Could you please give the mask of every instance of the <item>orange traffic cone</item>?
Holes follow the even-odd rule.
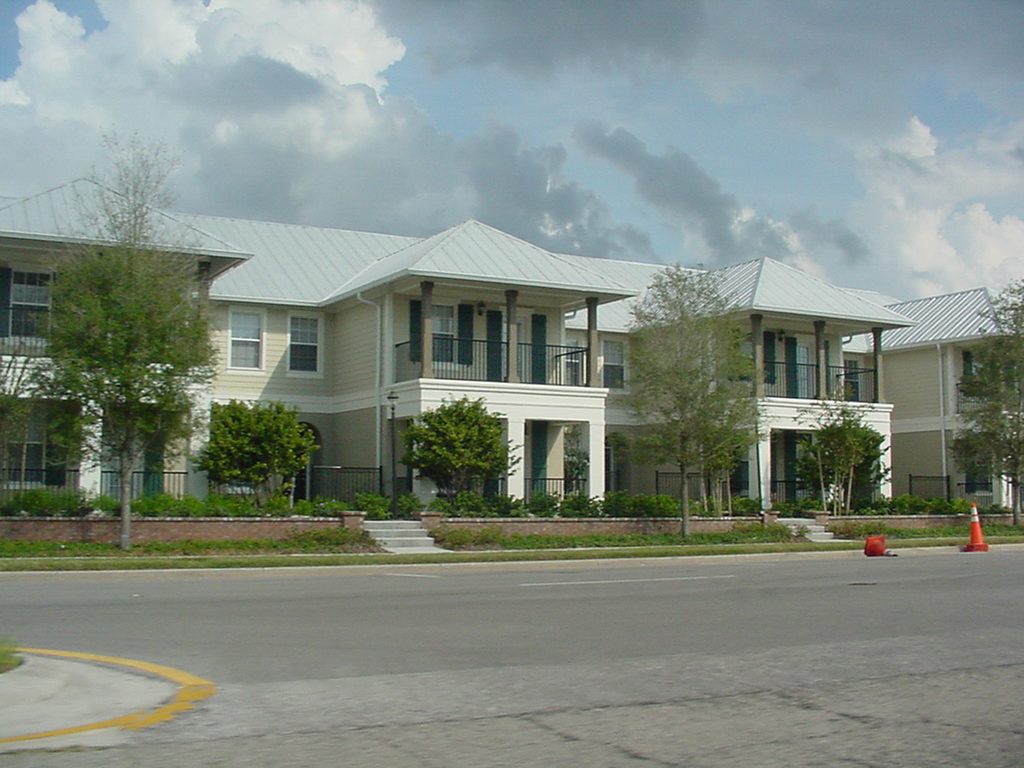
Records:
[[[970,542],[961,549],[965,552],[988,552],[989,546],[984,542],[981,527],[979,515],[976,504],[972,504],[972,514],[970,536]]]

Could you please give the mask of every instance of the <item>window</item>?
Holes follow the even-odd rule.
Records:
[[[11,276],[11,291],[10,295],[11,307],[10,335],[21,337],[40,337],[45,335],[46,326],[50,303],[49,274],[18,271],[12,271]]]
[[[259,313],[231,312],[231,334],[230,367],[237,368],[250,368],[257,369],[261,367],[261,333],[262,319]]]
[[[566,377],[565,384],[572,386],[581,386],[584,382],[584,371],[585,351],[580,340],[574,339],[568,343],[572,350],[564,354],[566,369]]]
[[[603,361],[603,386],[607,388],[620,389],[624,387],[624,345],[623,341],[605,340],[602,345]]]
[[[319,368],[319,319],[310,317],[300,317],[292,316],[290,320],[289,371],[298,372],[317,372]]]
[[[434,340],[433,359],[437,362],[454,362],[455,317],[455,307],[448,305],[433,305],[433,330]]]

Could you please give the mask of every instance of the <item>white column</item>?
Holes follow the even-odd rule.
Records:
[[[87,427],[87,433],[85,443],[86,447],[83,451],[79,474],[79,488],[87,493],[99,495],[101,491],[101,481],[102,463],[100,455],[91,451],[88,447],[101,445],[100,437],[102,426],[97,423]]]
[[[526,446],[525,419],[508,418],[506,422],[507,428],[507,438],[510,443],[510,453],[513,460],[518,459],[508,476],[506,493],[511,497],[523,499],[525,495],[525,478],[527,470],[526,463]]]
[[[771,430],[759,433],[759,440],[756,446],[756,452],[754,461],[752,477],[750,478],[751,488],[760,496],[762,509],[769,509],[771,505],[771,481],[772,455]]]
[[[589,465],[587,489],[588,497],[603,497],[605,490],[605,423],[590,422],[585,427],[589,458]]]

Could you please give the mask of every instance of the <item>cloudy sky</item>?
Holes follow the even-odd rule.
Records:
[[[364,0],[0,0],[0,196],[24,196],[68,181],[103,163],[103,135],[138,135],[171,148],[182,161],[173,181],[179,210],[425,236],[473,217],[552,250],[712,267],[770,255],[846,286],[876,289],[904,299],[1024,278],[1024,1],[995,0]]]

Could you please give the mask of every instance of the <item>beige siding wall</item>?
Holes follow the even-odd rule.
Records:
[[[334,364],[332,376],[335,394],[342,394],[370,389],[376,387],[377,342],[378,336],[376,307],[358,303],[335,316],[328,347]]]
[[[214,388],[215,397],[221,399],[228,397],[245,400],[267,399],[287,401],[309,397],[322,397],[330,394],[328,373],[334,364],[335,354],[328,343],[331,331],[331,319],[321,313],[289,310],[285,308],[238,304],[218,304],[213,307],[214,341],[219,356]],[[320,331],[319,372],[289,372],[289,325],[291,315],[318,318]],[[230,324],[232,311],[256,314],[261,318],[260,367],[252,369],[231,367],[231,335]]]
[[[886,400],[894,404],[893,420],[916,418],[937,417],[940,413],[940,404],[939,367],[935,349],[924,349],[889,354],[885,356],[884,363],[885,390]]]
[[[922,475],[937,476],[942,474],[941,437],[940,432],[936,431],[892,434],[891,451],[893,496],[909,493],[909,475]]]

